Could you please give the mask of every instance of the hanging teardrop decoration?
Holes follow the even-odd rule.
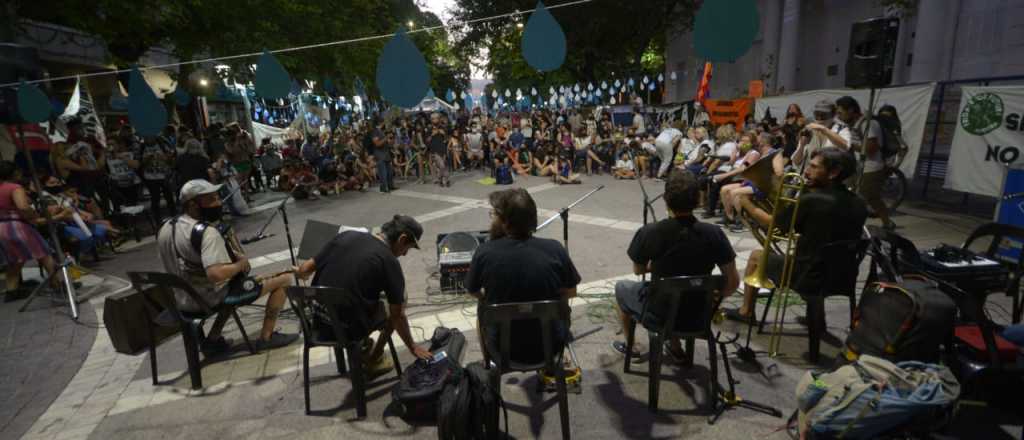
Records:
[[[36,86],[23,83],[18,87],[17,94],[18,113],[24,121],[32,123],[39,123],[48,120],[51,112],[51,106],[45,94]]]
[[[531,15],[524,29],[521,44],[521,49],[524,57],[530,66],[542,72],[556,70],[563,64],[566,54],[566,37],[561,27],[542,2],[538,1],[535,11]]]
[[[430,77],[426,62],[421,52],[408,37],[404,28],[399,28],[391,39],[385,46],[378,60],[376,72],[376,81],[382,97],[391,103],[404,108],[413,108],[421,102],[430,85]]]
[[[128,115],[131,124],[138,134],[142,136],[155,136],[161,133],[168,121],[168,115],[165,107],[157,98],[137,67],[134,67],[130,74],[128,104]]]
[[[292,82],[288,73],[276,58],[265,50],[258,60],[254,84],[257,94],[261,97],[267,99],[278,99],[287,97],[291,88]]]

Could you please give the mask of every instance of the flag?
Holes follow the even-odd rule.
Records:
[[[712,75],[712,62],[706,62],[703,71],[695,99],[703,105],[705,100],[709,97],[709,85]]]

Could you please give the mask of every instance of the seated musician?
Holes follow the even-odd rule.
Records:
[[[842,182],[855,171],[855,160],[851,153],[835,147],[826,147],[818,150],[812,154],[811,159],[804,171],[805,187],[798,200],[797,216],[794,228],[800,236],[796,244],[795,264],[792,276],[794,291],[803,294],[814,294],[822,288],[823,266],[814,263],[823,246],[835,241],[856,239],[861,237],[867,214],[866,204],[859,196],[849,190]],[[726,317],[745,322],[752,322],[755,316],[754,303],[758,288],[747,284],[744,289],[744,300],[741,308],[726,311]],[[764,227],[768,227],[772,219],[772,215],[758,209],[749,198],[742,200],[742,207],[750,217]],[[766,275],[778,284],[784,261],[783,256],[772,254],[767,260]],[[776,212],[776,225],[789,226],[795,205],[787,203],[781,212]],[[753,250],[748,260],[745,275],[755,274],[763,250]]]
[[[157,236],[158,249],[165,271],[180,277],[192,285],[199,295],[212,307],[222,304],[239,304],[252,301],[254,296],[269,295],[262,328],[259,339],[253,341],[258,351],[285,346],[296,340],[298,335],[282,333],[275,330],[278,315],[286,299],[284,288],[292,282],[291,274],[284,274],[263,280],[258,292],[230,291],[230,281],[237,276],[245,276],[251,270],[250,263],[232,231],[222,232],[220,223],[223,207],[218,192],[222,185],[214,185],[205,180],[195,179],[185,183],[180,192],[180,200],[184,209],[183,214],[163,224]],[[227,350],[231,344],[220,334],[223,326],[230,315],[230,310],[221,310],[200,349],[208,355]],[[199,311],[201,307],[184,293],[175,291],[175,297],[179,308],[184,311]]]
[[[302,263],[297,271],[297,276],[304,279],[315,273],[311,285],[344,288],[359,295],[364,299],[369,320],[382,334],[364,359],[364,368],[370,376],[376,376],[393,368],[391,357],[383,355],[388,334],[396,330],[406,346],[415,357],[427,360],[431,355],[430,351],[414,343],[405,311],[406,305],[405,278],[398,257],[404,256],[412,248],[418,248],[418,241],[423,233],[422,226],[412,217],[397,214],[392,220],[382,225],[379,232],[375,234],[351,230],[342,232],[325,244],[315,257]],[[329,318],[325,319],[324,314],[318,314],[317,325],[330,325]],[[381,299],[382,291],[388,304],[386,310]]]
[[[534,201],[526,189],[516,188],[490,193],[491,215],[490,240],[479,246],[474,254],[465,282],[468,293],[479,299],[481,307],[493,304],[550,300],[567,301],[576,295],[576,288],[581,278],[566,249],[556,240],[534,237],[534,232],[537,226],[537,209]],[[512,322],[511,329],[514,343],[510,350],[510,357],[518,362],[533,363],[542,361],[541,330],[537,322]],[[482,349],[495,355],[499,349],[497,328],[481,329]],[[558,353],[568,339],[568,329],[559,329],[553,350]]]
[[[692,213],[698,202],[698,183],[692,173],[685,170],[673,170],[666,180],[664,198],[670,217],[655,223],[646,225],[637,231],[626,253],[633,263],[633,270],[636,275],[651,273],[653,277],[696,276],[708,275],[717,266],[726,279],[722,292],[733,292],[738,287],[739,278],[734,260],[735,254],[729,241],[721,229],[706,223],[699,222]],[[631,321],[643,313],[648,285],[635,281],[619,281],[614,289],[624,331],[628,331]],[[678,340],[671,340],[669,352],[673,358],[683,359],[683,351]],[[618,340],[613,345],[619,352],[625,352],[625,344]],[[656,316],[658,311],[647,310]]]

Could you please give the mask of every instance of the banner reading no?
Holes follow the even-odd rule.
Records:
[[[745,117],[751,112],[752,103],[752,99],[734,99],[732,100],[706,100],[704,104],[706,108],[712,123],[716,125],[720,125],[726,123],[734,123],[737,129],[742,129]]]
[[[1005,166],[1018,167],[1024,166],[1024,158],[1021,151],[1024,147],[1024,87],[966,87],[962,88],[962,96],[949,161],[949,168],[944,187],[960,191],[991,196],[999,196],[1004,176]]]

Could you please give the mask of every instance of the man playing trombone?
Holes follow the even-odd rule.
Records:
[[[856,239],[860,237],[867,217],[867,209],[864,200],[844,186],[843,181],[854,173],[856,166],[853,154],[835,147],[826,147],[814,152],[803,173],[803,189],[797,197],[797,202],[784,204],[780,210],[776,203],[775,224],[783,225],[781,234],[788,233],[786,225],[791,225],[799,237],[795,245],[794,268],[792,272],[793,289],[799,293],[814,293],[820,290],[826,262],[822,264],[813,264],[824,246],[835,241]],[[745,270],[745,277],[756,273],[761,262],[765,262],[764,274],[778,286],[785,261],[782,255],[771,253],[764,258],[763,252],[771,252],[770,243],[764,243],[764,249],[752,251]],[[745,282],[743,305],[738,309],[727,310],[725,314],[728,318],[744,322],[753,322],[755,314],[754,303],[758,288]],[[772,215],[758,208],[750,198],[744,198],[740,205],[754,221],[766,228],[772,224]],[[798,215],[792,220],[794,209]]]

